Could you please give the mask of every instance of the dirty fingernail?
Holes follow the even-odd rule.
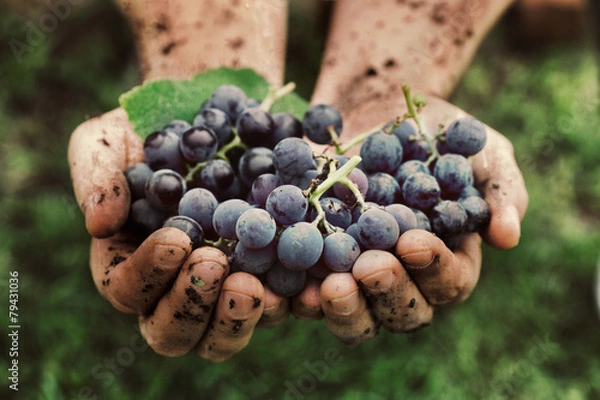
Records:
[[[360,280],[361,283],[366,286],[369,291],[385,291],[391,288],[395,280],[395,275],[391,269],[387,269],[372,274],[365,277]]]
[[[230,315],[237,318],[247,318],[252,311],[260,306],[262,302],[259,298],[247,296],[247,295],[236,292],[229,291],[225,291],[223,295],[223,299],[225,303],[225,307]]]
[[[349,315],[353,313],[358,307],[359,303],[359,294],[357,290],[343,297],[335,298],[329,301],[330,304],[336,314],[341,315]]]
[[[431,265],[434,261],[435,257],[434,253],[430,250],[426,250],[407,254],[401,256],[401,260],[404,266],[409,268],[418,269],[422,269],[427,267]]]

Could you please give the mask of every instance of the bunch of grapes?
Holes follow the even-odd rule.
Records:
[[[424,229],[436,234],[450,246],[462,232],[480,232],[489,223],[490,213],[487,204],[475,186],[469,157],[479,152],[486,143],[486,132],[482,123],[472,118],[459,118],[432,136],[423,131],[419,115],[425,101],[404,88],[409,111],[406,115],[356,137],[344,146],[338,141],[344,127],[340,114],[333,106],[320,104],[309,107],[301,121],[289,113],[269,113],[270,105],[288,90],[272,91],[262,103],[249,97],[237,86],[226,85],[218,87],[201,106],[193,122],[174,120],[162,129],[147,136],[144,143],[145,163],[134,164],[125,172],[132,196],[128,228],[144,237],[163,226],[181,229],[188,234],[195,248],[206,245],[219,247],[229,256],[233,271],[243,271],[256,275],[276,294],[288,298],[303,290],[308,275],[321,279],[331,272],[349,271],[362,251],[373,249],[392,251],[400,235],[411,229]],[[335,155],[315,154],[304,137],[317,144],[329,144],[337,150]],[[343,153],[360,143],[360,156],[346,157]]]

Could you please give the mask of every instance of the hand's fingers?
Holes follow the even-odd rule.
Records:
[[[354,264],[352,273],[367,297],[374,312],[381,321],[383,327],[393,332],[406,332],[413,331],[429,324],[433,316],[433,310],[396,257],[388,251],[370,250],[361,254]]]
[[[229,272],[228,260],[224,253],[213,247],[203,247],[196,250],[188,257],[179,273],[173,286],[159,301],[153,313],[147,317],[140,317],[140,328],[146,340],[156,353],[166,356],[177,357],[185,354],[195,347],[200,340],[209,323],[212,311],[217,300],[224,280]]]
[[[500,249],[506,249],[514,247],[518,244],[520,237],[520,223],[526,211],[528,203],[528,195],[522,175],[518,167],[514,156],[513,147],[509,140],[495,131],[488,129],[488,141],[483,151],[474,158],[473,168],[476,181],[482,188],[491,211],[491,219],[489,227],[484,237],[489,244]]]
[[[191,252],[192,246],[189,237],[183,232],[175,228],[162,228],[149,236],[137,249],[127,236],[123,234],[118,234],[106,239],[92,238],[90,265],[93,279],[100,293],[111,302],[113,306],[122,312],[140,315],[146,315],[153,310],[158,301],[171,286],[183,262]]]
[[[320,289],[321,281],[315,278],[309,277],[303,290],[297,295],[292,298],[292,304],[291,306],[293,315],[298,319],[307,320],[317,320],[323,318],[323,311],[320,302]]]
[[[265,295],[265,303],[263,313],[257,325],[258,327],[265,328],[270,328],[279,325],[288,319],[290,312],[290,302],[288,298],[282,297],[276,294],[268,288],[264,287]]]
[[[86,228],[92,236],[102,238],[111,236],[118,231],[127,219],[130,203],[130,193],[123,171],[130,165],[143,159],[141,138],[134,133],[124,110],[119,108],[98,117],[89,120],[80,125],[73,133],[70,139],[68,151],[68,156],[74,190],[77,201],[85,216]]]
[[[373,318],[368,309],[366,300],[359,289],[356,281],[351,273],[332,273],[322,282],[320,291],[321,305],[324,313],[327,326],[331,333],[337,337],[342,341],[349,344],[357,344],[362,343],[370,339],[376,335],[378,331],[378,322]]]
[[[265,296],[264,288],[259,280],[254,276],[244,272],[237,272],[227,277],[223,285],[213,317],[212,321],[197,347],[198,353],[200,357],[216,362],[224,361],[243,349],[249,341],[255,327],[263,312]]]
[[[411,230],[401,235],[396,245],[395,250],[403,265],[429,304],[436,305],[456,303],[463,301],[468,297],[476,285],[479,277],[481,265],[481,238],[476,234],[466,234],[462,236],[454,253],[448,249],[442,241],[434,235],[424,230]]]

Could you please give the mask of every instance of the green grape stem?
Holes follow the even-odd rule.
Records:
[[[330,162],[330,172],[327,178],[320,184],[309,194],[308,201],[315,209],[317,212],[317,216],[313,222],[316,226],[321,222],[328,233],[336,232],[336,228],[331,226],[325,219],[325,213],[320,204],[320,197],[330,188],[336,183],[342,183],[350,188],[361,206],[365,204],[364,199],[357,186],[351,181],[347,177],[349,174],[362,160],[360,156],[353,156],[340,168],[336,169],[336,161],[332,159]]]
[[[441,156],[437,149],[434,138],[426,131],[424,127],[418,112],[415,108],[414,100],[410,93],[410,89],[407,85],[403,85],[402,88],[404,96],[406,101],[408,112],[407,111],[408,116],[414,120],[417,126],[418,131],[419,139],[425,140],[430,149],[432,153],[431,157],[426,161],[427,166],[428,165],[435,160]]]
[[[260,105],[263,110],[268,112],[273,105],[276,101],[290,93],[291,93],[295,90],[296,86],[294,82],[290,82],[282,87],[276,88],[271,88],[266,96]]]
[[[366,131],[361,133],[354,137],[350,140],[342,145],[336,146],[336,154],[340,155],[344,154],[355,146],[362,143],[368,137],[372,134],[377,132],[383,129],[387,123],[386,121],[385,123],[381,123],[371,128]]]

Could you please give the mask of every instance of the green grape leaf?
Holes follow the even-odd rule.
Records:
[[[220,68],[206,71],[196,75],[189,80],[162,80],[150,81],[138,86],[123,94],[119,98],[120,105],[125,109],[136,133],[144,138],[154,131],[162,129],[166,124],[175,119],[182,119],[191,123],[201,105],[219,85],[230,84],[238,86],[246,93],[249,98],[255,98],[262,101],[269,91],[270,85],[266,80],[251,69],[240,69]],[[278,100],[271,109],[271,113],[287,111],[301,120],[309,105],[306,101],[295,93],[291,93]]]

